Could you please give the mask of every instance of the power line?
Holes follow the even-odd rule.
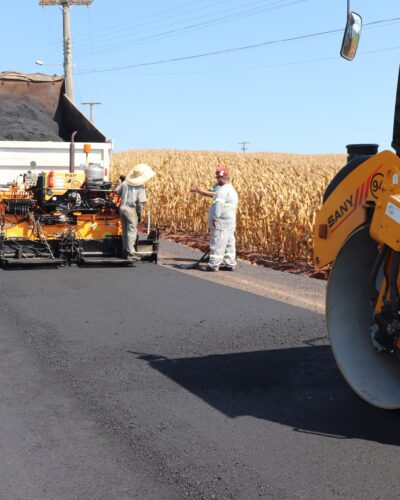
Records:
[[[212,26],[238,20],[268,11],[289,6],[293,4],[307,1],[309,0],[275,0],[264,5],[259,6],[267,0],[257,0],[256,2],[246,3],[243,10],[244,5],[238,6],[213,13],[214,16],[220,14],[222,16],[209,18],[209,14],[196,17],[191,20],[193,24],[179,27],[168,30],[168,28],[181,24],[187,20],[178,21],[166,26],[167,30],[157,33],[150,34],[139,38],[125,38],[124,34],[122,38],[118,35],[111,38],[110,43],[102,43],[104,40],[97,44],[97,52],[103,54],[119,50],[169,38],[171,37],[196,31]],[[80,59],[83,59],[89,56],[86,48],[81,46]],[[135,28],[135,33],[144,33],[153,31],[154,28],[139,31]],[[194,23],[197,19],[202,22]],[[258,7],[250,7],[254,5],[258,5]],[[115,40],[114,44],[111,40]]]
[[[91,46],[92,60],[95,61],[94,48],[93,40],[92,35],[93,30],[92,29],[91,13],[91,9],[87,9],[89,33],[91,38]],[[96,93],[96,97],[98,101],[99,99],[99,93],[98,88],[97,75],[93,75],[94,83]],[[91,106],[91,110],[92,112],[92,108]]]
[[[137,32],[139,28],[150,25],[159,23],[161,21],[172,19],[176,20],[177,17],[194,12],[200,11],[213,6],[230,2],[232,0],[218,0],[220,1],[210,3],[212,5],[207,5],[188,10],[182,10],[179,12],[172,15],[162,17],[158,17],[154,14],[142,17],[143,18],[136,18],[133,22],[132,20],[95,30],[94,33],[96,34],[109,31],[112,33],[114,38],[116,31],[119,35],[123,31],[127,31],[131,32],[133,28]],[[181,9],[181,7],[174,7],[174,8],[161,11],[157,14],[161,14],[174,11]],[[196,0],[185,5],[187,6],[200,3],[198,2],[203,0]],[[83,42],[89,38],[85,36],[78,38],[76,39]],[[141,21],[149,19],[147,22],[137,23]],[[183,21],[179,21],[171,24],[174,25]],[[126,25],[126,29],[122,27]]]
[[[101,69],[88,70],[77,73],[81,75],[95,73],[103,73],[135,68],[149,66],[196,59],[248,50],[268,46],[319,37],[336,33],[343,32],[343,28],[339,28],[320,32],[268,41],[249,45],[202,53],[181,57],[172,58],[153,61],[114,67]],[[365,26],[371,26],[400,20],[400,17],[375,21],[365,24]]]
[[[340,55],[336,55],[338,56],[333,56],[321,58],[304,60],[295,61],[284,63],[279,63],[271,65],[262,66],[256,67],[250,67],[244,69],[248,70],[267,69],[284,67],[296,65],[310,64],[335,60],[343,61]],[[400,46],[394,46],[396,47],[391,47],[362,52],[357,53],[357,57],[365,56],[380,53],[393,51],[400,50]],[[239,71],[243,71],[243,68],[237,68],[235,69],[227,69],[224,71],[230,72]]]
[[[220,18],[215,18],[207,19],[210,15],[210,13],[192,18],[188,20],[185,19],[176,21],[177,15],[169,16],[165,19],[173,18],[175,22],[160,27],[160,29],[166,29],[187,22],[192,22],[199,20],[206,19],[206,21],[197,24],[201,27],[203,25],[212,25],[231,20],[230,17],[240,19],[254,14],[285,7],[294,3],[301,3],[309,0],[272,0],[255,0],[257,1],[248,2],[232,7],[214,12],[211,15],[225,14]],[[120,34],[122,30],[117,27],[113,31],[113,36],[106,38],[102,37],[101,41],[114,40],[122,39],[116,47],[120,44],[126,44],[135,43],[137,39],[129,40],[131,39],[123,40],[126,35]],[[184,30],[191,30],[198,26],[194,25],[185,26],[168,31],[149,35],[150,42],[153,37],[157,37],[167,35]],[[133,28],[136,33],[145,33],[154,30],[154,27],[143,30],[137,29],[143,26],[150,24],[154,24],[153,20],[146,23],[134,25],[128,29],[130,34]],[[185,12],[181,12],[178,16],[187,13],[203,10],[203,8],[198,8]],[[224,0],[211,5],[217,5],[221,3],[225,3],[230,0]],[[79,44],[84,47],[88,43],[87,41]],[[138,40],[139,42],[146,41],[147,37]],[[106,48],[109,47],[113,48],[115,46],[107,45],[102,46]],[[249,9],[249,7],[256,5],[260,6]],[[259,5],[264,3],[269,2],[265,5]],[[230,12],[232,14],[225,15]]]
[[[181,57],[166,59],[143,63],[134,64],[103,69],[93,70],[77,73],[78,74],[84,74],[115,71],[126,69],[130,69],[139,67],[150,66],[175,62],[195,59],[207,57],[229,53],[247,50],[264,46],[277,44],[320,36],[344,31],[341,29],[333,30],[305,35],[275,40],[254,44],[232,48],[214,51]]]
[[[74,85],[73,68],[72,43],[70,13],[70,8],[72,4],[86,5],[90,5],[93,0],[80,0],[78,3],[71,0],[40,0],[39,4],[43,6],[51,6],[60,5],[63,15],[63,40],[64,62],[65,88],[65,93],[71,101],[74,101]]]
[[[117,76],[147,76],[151,77],[158,76],[181,76],[205,74],[209,74],[231,72],[258,70],[277,68],[296,65],[309,64],[337,60],[341,60],[341,56],[330,56],[322,58],[301,60],[260,66],[252,66],[232,68],[219,69],[192,71],[149,73],[139,73],[135,72],[125,73],[118,73]],[[400,46],[393,46],[395,47],[390,47],[357,53],[357,57],[379,53],[400,50]]]
[[[4,45],[0,46],[0,49],[19,48],[32,47],[47,46],[50,44],[56,45],[60,42],[49,42],[48,41],[41,43],[20,44],[13,42],[8,45]],[[121,26],[132,24],[132,20],[128,21],[96,30],[94,31],[97,33],[104,31],[120,31]],[[148,23],[143,23],[142,25],[157,22],[157,18],[155,14],[150,15],[135,19],[135,23],[140,20],[151,19]],[[164,10],[158,12],[158,14],[161,14],[174,11],[181,9],[181,6],[176,6],[176,7]],[[90,43],[90,36],[85,36],[81,37],[76,37],[74,41],[78,42],[81,40],[85,40]],[[207,0],[194,0],[184,5],[186,6],[206,1]],[[220,0],[211,4],[213,5],[230,2],[232,0]],[[175,18],[179,14],[175,14],[166,18],[160,18],[160,20],[165,19]],[[205,8],[201,6],[201,8],[188,11],[187,12],[183,11],[183,14],[197,10]],[[137,25],[132,25],[134,29],[141,24]],[[127,27],[126,29],[132,29]]]
[[[249,8],[250,6],[265,3],[265,0],[258,1],[250,3],[246,2],[246,9],[240,6],[213,13],[216,14],[225,14],[221,16],[208,19],[209,15],[204,15],[193,19],[193,21],[200,20],[206,18],[204,21],[149,35],[141,38],[125,39],[123,34],[121,41],[117,41],[120,36],[112,37],[110,41],[115,40],[115,43],[97,44],[97,53],[102,54],[113,52],[116,50],[141,45],[147,43],[161,40],[182,34],[186,34],[191,32],[196,31],[209,27],[224,24],[273,10],[284,8],[296,4],[305,2],[309,0],[276,0],[260,6]],[[81,47],[80,60],[90,56],[85,47]],[[170,26],[179,25],[183,21],[177,21]],[[153,27],[144,31],[152,31]],[[233,13],[225,15],[229,12]]]

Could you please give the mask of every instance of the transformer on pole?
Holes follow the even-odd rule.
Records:
[[[39,6],[61,6],[63,13],[63,41],[64,63],[64,70],[66,94],[72,102],[74,100],[74,91],[73,68],[72,45],[70,15],[70,6],[77,5],[84,5],[89,6],[93,0],[39,0]]]

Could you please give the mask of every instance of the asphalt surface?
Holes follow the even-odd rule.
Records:
[[[254,499],[397,498],[400,482],[398,473],[399,413],[379,410],[367,406],[350,391],[338,373],[327,342],[323,314],[307,299],[302,307],[290,303],[292,299],[323,294],[324,284],[308,278],[242,265],[236,277],[177,271],[183,259],[193,256],[185,249],[164,243],[164,266],[141,264],[132,269],[78,269],[1,271],[0,306],[0,499],[36,499]],[[257,284],[270,280],[279,300],[261,293]],[[238,288],[237,277],[254,284],[255,294]]]

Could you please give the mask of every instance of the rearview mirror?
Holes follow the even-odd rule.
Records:
[[[347,22],[344,34],[343,39],[340,55],[344,58],[348,60],[353,60],[356,54],[360,38],[361,31],[362,27],[362,19],[360,15],[354,12],[349,12],[348,15]]]

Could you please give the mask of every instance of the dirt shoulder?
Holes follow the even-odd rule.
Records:
[[[186,265],[194,262],[200,258],[203,252],[175,242],[163,239],[161,243],[160,258],[160,264],[169,268],[226,286],[250,292],[261,296],[304,308],[321,313],[325,311],[325,297],[326,281],[311,279],[308,275],[301,274],[297,275],[252,264],[247,261],[239,259],[239,265],[235,272],[226,272],[208,273],[193,269],[184,269]]]

